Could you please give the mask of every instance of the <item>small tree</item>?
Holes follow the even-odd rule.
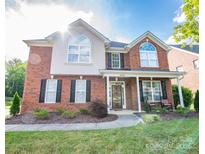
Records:
[[[199,90],[197,90],[195,94],[194,105],[194,109],[195,107],[196,112],[199,112]]]
[[[193,99],[193,95],[191,90],[187,88],[183,87],[182,88],[182,93],[184,102],[184,106],[187,107],[189,107],[192,103]],[[173,95],[175,108],[180,104],[178,91],[178,87],[177,85],[173,85],[172,88]]]
[[[17,92],[16,92],[14,96],[13,97],[12,105],[11,106],[10,110],[10,114],[14,116],[18,113],[19,113],[20,109],[20,98]]]

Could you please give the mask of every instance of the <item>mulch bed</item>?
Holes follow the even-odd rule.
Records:
[[[193,117],[198,118],[199,117],[199,113],[194,112],[190,112],[185,114],[174,112],[168,112],[170,113],[160,114],[160,116],[162,119],[163,120],[170,120],[175,119],[188,118],[192,118]]]
[[[90,115],[86,115],[80,114],[75,117],[76,118],[71,119],[62,117],[62,116],[57,113],[53,112],[50,112],[49,114],[49,118],[47,119],[39,119],[35,117],[30,113],[23,114],[12,117],[8,119],[6,119],[5,123],[8,124],[63,124],[80,123],[94,123],[105,122],[117,120],[118,116],[113,114],[109,114],[109,115],[103,118],[97,118]]]

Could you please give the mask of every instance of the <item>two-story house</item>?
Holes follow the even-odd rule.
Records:
[[[170,47],[150,32],[148,31],[128,44],[112,41],[99,32],[83,20],[79,19],[69,25],[66,32],[56,32],[43,39],[33,40],[23,40],[30,48],[23,98],[23,103],[21,109],[21,113],[30,112],[36,108],[45,108],[51,111],[63,106],[72,110],[77,110],[80,108],[86,108],[90,102],[99,101],[107,104],[108,110],[131,109],[141,112],[143,105],[145,97],[149,102],[156,103],[166,99],[168,103],[173,103],[171,83],[171,79],[178,78],[179,92],[181,104],[183,107],[183,100],[179,78],[184,72],[170,71],[168,63],[167,54],[170,49]]]

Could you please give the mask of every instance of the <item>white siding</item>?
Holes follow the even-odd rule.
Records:
[[[82,27],[78,27],[76,31],[71,30],[72,35],[82,34],[86,36],[90,39],[91,43],[91,63],[89,64],[75,64],[69,63],[67,62],[67,58],[68,44],[70,36],[71,35],[67,34],[61,36],[57,36],[54,42],[52,53],[51,68],[51,74],[61,74],[80,75],[99,75],[99,69],[105,69],[105,49],[104,42],[91,32]]]

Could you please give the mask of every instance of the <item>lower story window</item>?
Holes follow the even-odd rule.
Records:
[[[75,98],[75,102],[80,103],[85,103],[86,101],[86,80],[76,80],[76,85]]]
[[[162,92],[161,89],[161,82],[159,81],[144,81],[142,82],[143,84],[143,93],[144,99],[145,97],[148,101],[149,102],[159,102],[161,99]]]
[[[46,85],[45,98],[45,102],[48,103],[55,103],[56,102],[56,98],[57,84],[57,80],[53,79],[49,79],[48,81],[47,79]]]

